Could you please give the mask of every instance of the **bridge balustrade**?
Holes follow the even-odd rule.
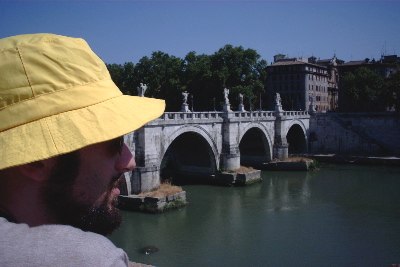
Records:
[[[274,116],[274,112],[272,111],[248,111],[244,112],[238,111],[236,111],[232,113],[234,113],[234,117],[239,118],[248,118],[257,117],[261,118],[263,117],[267,118],[268,117],[272,117]]]
[[[208,112],[166,112],[157,120],[167,120],[194,119],[210,119],[223,118],[225,112],[215,111],[210,111]],[[239,111],[232,112],[234,118],[270,118],[275,117],[275,111],[247,111],[243,112]],[[283,111],[281,114],[284,116],[289,116],[293,117],[300,116],[306,116],[310,114],[306,111]]]
[[[284,116],[302,116],[309,115],[308,111],[283,111],[282,114]]]
[[[168,120],[187,119],[209,119],[222,118],[223,116],[223,112],[166,112],[157,120]]]

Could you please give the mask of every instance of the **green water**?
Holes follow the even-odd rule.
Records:
[[[322,165],[318,171],[308,173],[302,172],[263,172],[263,182],[246,187],[222,187],[195,185],[185,186],[189,205],[182,209],[158,215],[124,212],[124,221],[120,229],[111,236],[111,240],[126,251],[132,261],[161,266],[387,266],[400,263],[400,168],[396,167],[340,165]],[[149,245],[156,246],[160,251],[149,255],[142,254],[139,249]]]

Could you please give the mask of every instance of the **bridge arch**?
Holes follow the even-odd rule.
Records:
[[[272,160],[272,150],[273,144],[267,130],[263,124],[259,123],[249,123],[241,133],[239,140],[239,148],[241,156],[241,164],[246,165],[250,165],[256,166],[261,164]]]
[[[307,132],[307,128],[301,120],[292,120],[287,128],[286,139],[289,145],[288,151],[289,149],[289,154],[299,154],[306,153],[307,151]]]
[[[172,133],[164,142],[164,148],[160,156],[160,163],[161,179],[169,179],[172,174],[176,175],[174,183],[185,183],[190,181],[182,181],[181,176],[191,176],[192,180],[201,176],[207,177],[215,173],[219,167],[218,152],[216,144],[206,130],[199,126],[190,125],[181,127]]]

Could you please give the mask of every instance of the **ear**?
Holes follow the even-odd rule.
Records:
[[[51,159],[47,159],[34,162],[25,164],[18,167],[19,170],[22,175],[34,181],[39,182],[43,182],[47,180],[51,174],[53,168],[56,162],[54,158],[49,158]]]

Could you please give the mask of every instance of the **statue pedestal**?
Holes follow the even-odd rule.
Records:
[[[315,114],[316,113],[316,109],[314,104],[312,102],[309,106],[309,110],[308,110],[310,114]]]
[[[273,147],[273,156],[275,159],[284,160],[288,158],[288,144],[274,144]]]
[[[231,107],[230,109],[230,104],[224,104],[223,109],[224,112],[232,112]]]
[[[282,105],[278,104],[280,105],[275,105],[275,112],[279,113],[283,112],[283,110]]]
[[[245,112],[246,111],[243,104],[239,104],[239,106],[238,111],[241,112]]]
[[[181,108],[181,112],[191,112],[189,108],[188,104],[182,104]]]

